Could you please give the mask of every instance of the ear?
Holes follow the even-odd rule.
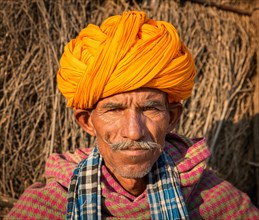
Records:
[[[182,104],[180,103],[170,103],[168,107],[169,108],[170,122],[169,120],[168,132],[171,132],[174,128],[179,120],[183,110]]]
[[[91,115],[91,111],[89,110],[84,110],[78,109],[74,111],[74,116],[77,122],[80,126],[85,131],[92,136],[95,136],[95,130],[92,122]]]

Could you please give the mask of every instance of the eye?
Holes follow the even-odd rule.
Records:
[[[151,106],[146,106],[148,107],[143,107],[143,109],[141,110],[146,111],[150,111],[159,110],[155,107]]]
[[[112,109],[108,109],[107,112],[120,112],[124,110],[123,108],[110,108]]]

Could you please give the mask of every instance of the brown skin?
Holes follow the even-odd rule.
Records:
[[[104,160],[104,164],[121,185],[126,190],[133,195],[138,196],[146,189],[147,181],[147,174],[162,152],[165,142],[165,135],[173,129],[177,122],[182,112],[182,106],[180,103],[168,104],[166,93],[153,89],[142,88],[134,91],[117,94],[103,99],[98,102],[95,109],[91,111],[83,110],[76,110],[74,114],[76,119],[81,127],[89,134],[96,137],[98,148]],[[152,150],[140,150],[133,146],[126,150],[112,150],[108,143],[117,143],[125,141],[152,141],[158,143],[162,147]]]

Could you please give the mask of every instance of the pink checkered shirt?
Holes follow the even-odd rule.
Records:
[[[182,193],[189,212],[190,219],[259,219],[259,211],[251,202],[248,196],[235,188],[229,183],[215,176],[212,171],[206,169],[206,160],[210,154],[205,139],[195,139],[191,140],[175,134],[170,134],[167,138],[168,142],[166,144],[165,149],[172,157],[176,164],[180,176]],[[78,149],[73,153],[57,154],[50,155],[46,163],[45,176],[47,181],[46,184],[36,183],[29,187],[25,191],[9,213],[4,219],[64,219],[66,214],[67,195],[67,191],[73,171],[78,163],[83,159],[87,158],[92,149],[88,148]],[[149,206],[147,200],[146,192],[136,198],[128,193],[115,181],[104,167],[102,169],[102,197],[103,195],[102,208],[103,216],[110,218],[120,218],[119,214],[114,207],[119,204],[115,202],[117,197],[129,208],[141,207],[139,214],[145,219],[150,219]]]

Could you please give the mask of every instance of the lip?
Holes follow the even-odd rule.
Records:
[[[137,147],[132,147],[128,148],[120,151],[146,151],[146,149],[144,149]]]
[[[132,148],[134,149],[121,150],[120,153],[125,154],[129,156],[142,156],[146,154],[150,153],[150,150],[145,150],[137,148]]]

